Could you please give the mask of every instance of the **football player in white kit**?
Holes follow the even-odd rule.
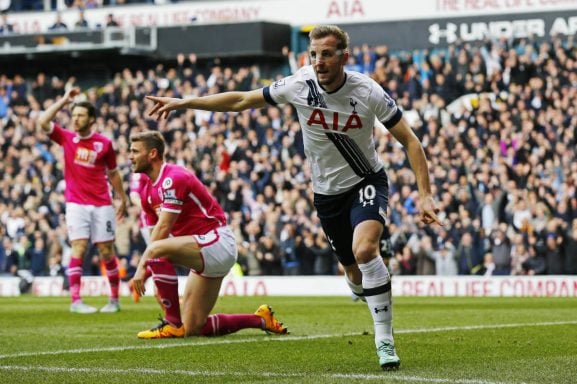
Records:
[[[311,166],[315,205],[324,230],[345,270],[346,281],[354,293],[365,298],[374,322],[376,348],[380,366],[386,370],[398,368],[401,363],[395,349],[393,336],[390,274],[380,255],[379,240],[386,224],[386,213],[388,202],[388,180],[383,164],[376,151],[373,136],[375,118],[379,120],[404,147],[415,175],[419,194],[419,209],[422,222],[442,224],[437,216],[436,204],[432,196],[427,162],[422,145],[402,115],[394,100],[373,80],[367,76],[356,72],[345,71],[344,67],[349,57],[349,38],[347,33],[333,24],[314,27],[309,36],[310,40],[309,53],[311,64],[300,69],[293,75],[282,79],[265,88],[246,92],[229,92],[185,100],[174,98],[146,96],[156,103],[149,114],[165,119],[170,111],[185,108],[215,111],[236,111],[286,103],[290,103],[296,108],[303,133],[305,152]]]

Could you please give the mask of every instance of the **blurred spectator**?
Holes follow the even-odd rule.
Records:
[[[14,32],[14,27],[8,20],[8,16],[7,12],[2,11],[0,14],[0,35],[6,35],[10,34]]]
[[[407,245],[403,247],[401,252],[396,257],[398,261],[400,268],[400,274],[405,275],[416,275],[416,262],[414,258],[410,247]]]
[[[89,26],[88,22],[85,17],[85,13],[84,10],[80,9],[79,12],[78,16],[78,20],[75,22],[74,27],[76,29],[85,29],[89,28]]]
[[[111,13],[109,13],[106,17],[105,26],[108,27],[118,27],[120,26],[118,22],[115,19],[113,14]]]
[[[68,30],[68,26],[63,22],[61,14],[58,12],[57,14],[56,12],[55,22],[49,27],[49,31],[64,31]]]
[[[59,255],[49,257],[48,262],[48,275],[52,277],[59,277],[57,276],[64,277],[65,275],[65,270],[62,264],[62,261]],[[64,279],[65,284],[67,279]]]
[[[451,242],[448,241],[441,244],[439,250],[432,252],[432,257],[435,262],[435,274],[438,276],[456,276],[458,273],[458,268],[455,248]]]
[[[297,239],[297,253],[299,254],[301,263],[300,270],[300,275],[315,275],[315,270],[316,260],[318,253],[314,251],[315,241],[314,233],[308,229],[304,229],[301,235]]]
[[[44,4],[43,0],[12,0],[10,8],[13,11],[42,11],[44,8]]]
[[[496,264],[495,264],[492,252],[488,252],[484,255],[483,260],[483,265],[480,271],[480,273],[484,276],[490,276],[495,275]]]
[[[283,274],[281,256],[281,252],[279,247],[270,236],[265,235],[259,239],[256,253],[256,257],[259,262],[261,271],[263,275],[279,275]]]
[[[16,252],[13,247],[11,238],[5,237],[2,242],[0,249],[0,274],[14,274],[16,270],[17,262],[18,258]]]
[[[567,229],[564,246],[565,264],[564,274],[577,275],[577,219],[574,219],[571,226]]]
[[[35,238],[32,246],[26,250],[25,257],[29,263],[31,272],[33,276],[42,276],[46,275],[48,264],[47,255],[47,251],[45,246],[45,242],[43,238],[39,232]]]
[[[560,246],[562,241],[562,237],[556,233],[548,233],[546,236],[546,242],[545,240],[546,248],[545,254],[546,268],[546,273],[551,275],[558,274],[563,274],[564,270],[564,256],[562,250]]]
[[[526,275],[542,275],[546,273],[546,260],[544,256],[540,252],[536,251],[532,251],[529,259],[522,264],[522,267]]]
[[[298,275],[300,272],[300,261],[297,254],[296,239],[296,233],[294,224],[290,223],[286,223],[280,233],[280,245],[282,256],[282,260],[283,270],[285,275]]]
[[[456,252],[456,257],[459,263],[459,275],[473,275],[478,274],[481,268],[482,260],[481,250],[473,242],[473,236],[468,232],[464,232]]]
[[[47,99],[51,99],[55,97],[56,93],[52,86],[49,82],[44,72],[39,72],[37,75],[35,80],[32,85],[32,94],[38,103],[43,104]]]
[[[314,267],[314,275],[334,275],[337,271],[337,260],[336,255],[334,251],[330,245],[324,233],[318,233],[316,236],[316,240],[312,250],[314,254],[314,258],[315,262]]]
[[[436,273],[435,266],[435,262],[434,258],[432,254],[434,250],[431,237],[427,236],[423,236],[420,240],[419,244],[412,251],[415,256],[416,262],[416,275],[433,275]]]
[[[499,228],[491,238],[491,262],[495,264],[492,273],[494,275],[511,275],[511,243],[509,238],[507,237],[504,229]]]

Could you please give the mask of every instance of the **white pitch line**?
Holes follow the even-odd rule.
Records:
[[[106,368],[79,368],[28,366],[0,366],[0,370],[53,372],[74,373],[103,374],[107,375],[116,374],[128,374],[132,375],[136,374],[175,375],[182,375],[196,377],[222,377],[226,376],[249,377],[256,375],[260,377],[275,378],[294,378],[315,377],[331,379],[353,379],[382,381],[384,379],[413,382],[436,383],[467,384],[506,384],[508,383],[483,380],[465,379],[449,379],[399,375],[391,372],[379,374],[365,374],[323,373],[316,374],[306,373],[285,373],[265,372],[259,371],[258,373],[201,371],[175,370],[163,370],[143,368],[112,369]]]
[[[444,327],[432,328],[412,329],[404,330],[395,330],[394,334],[409,334],[418,333],[441,332],[459,330],[468,330],[493,329],[523,327],[553,326],[556,325],[568,325],[577,324],[577,319],[572,321],[541,322],[535,323],[519,323],[505,324],[483,325],[461,326]]]
[[[216,339],[212,338],[200,339],[187,339],[190,341],[164,344],[129,345],[125,346],[94,348],[84,348],[64,350],[32,352],[25,352],[0,355],[0,359],[5,359],[22,357],[70,354],[102,352],[109,352],[135,350],[176,348],[183,347],[210,345],[219,345],[249,343],[260,342],[284,342],[322,339],[340,337],[360,336],[360,333],[347,333],[343,334],[332,334],[301,336],[288,336],[265,338],[260,337],[256,338],[236,339]],[[394,334],[402,334],[425,333],[455,331],[466,330],[493,329],[520,327],[530,327],[564,325],[577,324],[577,320],[572,321],[545,322],[533,323],[518,323],[506,324],[484,325],[461,326],[396,330]]]

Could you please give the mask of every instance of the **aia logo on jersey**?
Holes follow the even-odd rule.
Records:
[[[281,79],[274,82],[273,87],[275,89],[276,89],[285,85],[286,83],[285,84],[285,79]]]
[[[104,146],[102,142],[94,142],[93,145],[94,150],[98,153],[102,152]]]
[[[163,189],[167,189],[171,187],[173,184],[172,178],[168,177],[164,179],[162,185]]]
[[[324,111],[320,109],[314,109],[311,114],[307,122],[308,126],[319,125],[321,126],[326,130],[346,132],[350,129],[361,129],[363,126],[361,119],[354,109],[352,114],[348,115],[341,115],[337,112],[326,112],[326,117]]]

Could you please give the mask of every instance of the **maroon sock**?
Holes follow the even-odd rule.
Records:
[[[263,321],[261,317],[253,314],[215,314],[209,316],[201,332],[201,336],[220,336],[236,332],[242,329],[252,328],[263,329]]]
[[[111,292],[110,299],[118,301],[119,295],[119,277],[118,262],[116,257],[114,255],[109,261],[104,263],[106,270],[107,277],[110,285]]]
[[[148,267],[151,269],[154,282],[165,313],[165,320],[177,327],[182,326],[178,289],[178,277],[174,266],[170,263],[163,259],[154,259],[147,262]]]
[[[83,260],[75,257],[71,257],[70,260],[68,270],[67,272],[69,281],[69,288],[71,296],[72,303],[81,299],[80,293],[81,283],[81,278],[83,270],[82,266],[83,264]]]

